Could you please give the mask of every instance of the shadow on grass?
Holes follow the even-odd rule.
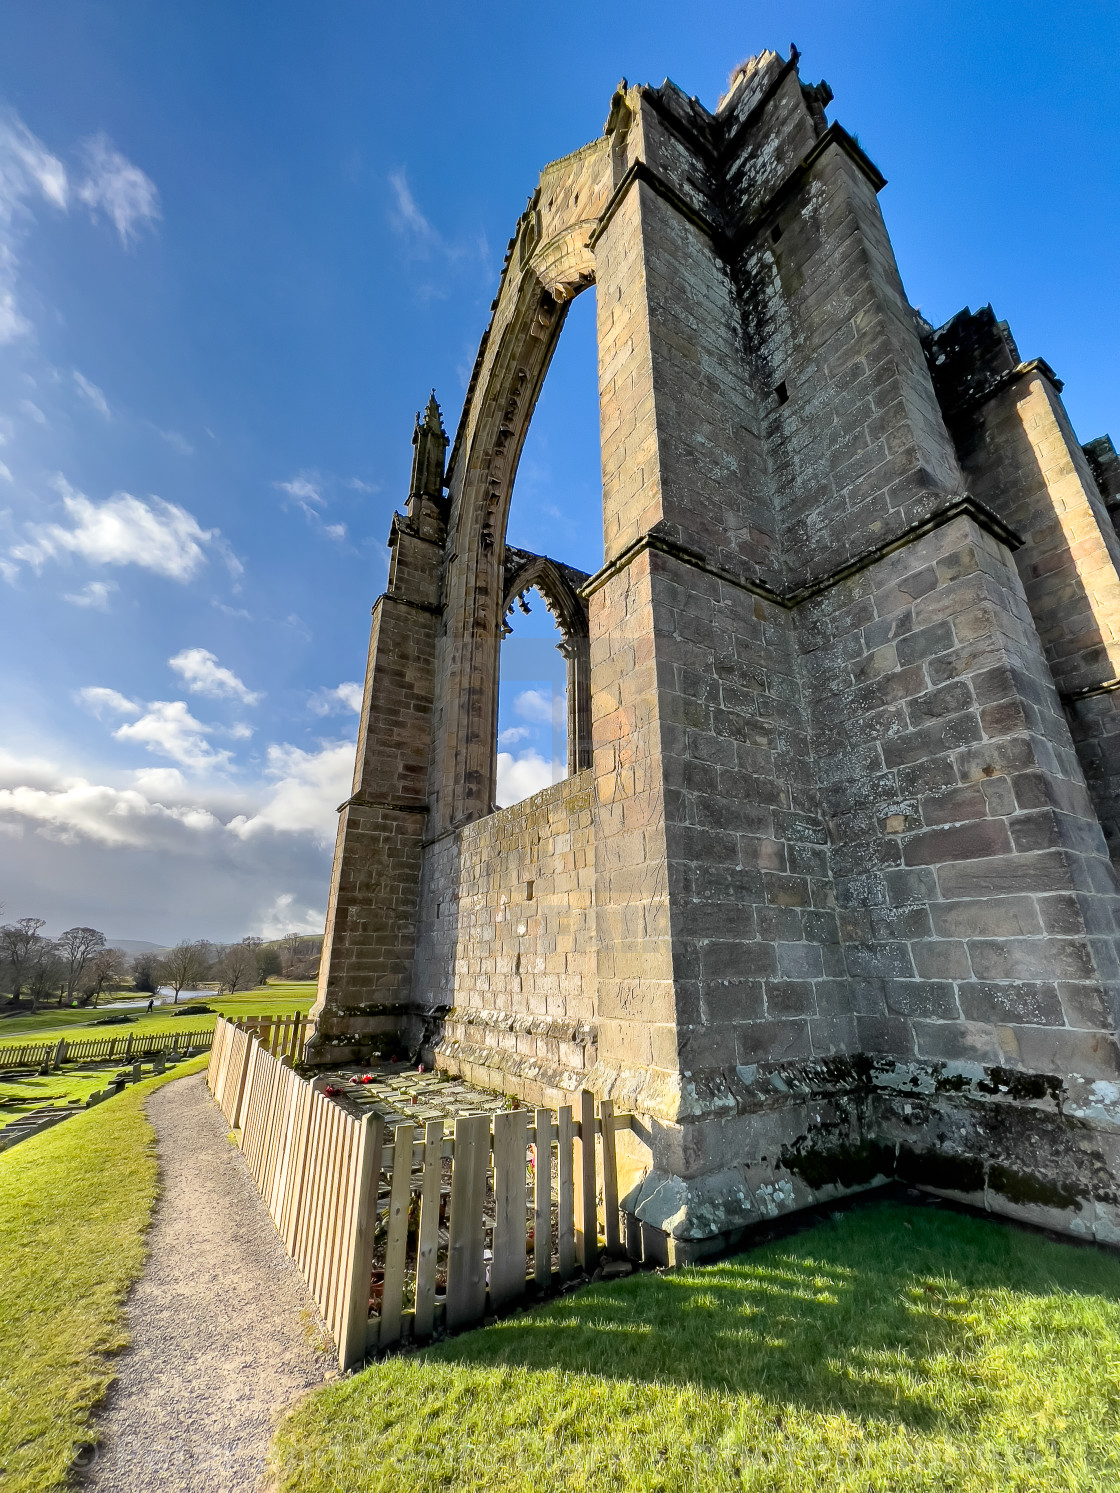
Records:
[[[663,1386],[686,1386],[729,1395],[754,1395],[819,1412],[886,1419],[920,1431],[969,1429],[988,1409],[993,1388],[969,1366],[979,1356],[984,1332],[982,1298],[1005,1289],[1036,1297],[1083,1292],[1120,1302],[1120,1261],[1099,1252],[1081,1251],[985,1220],[887,1203],[844,1214],[814,1230],[721,1263],[591,1286],[543,1309],[449,1340],[421,1356],[466,1367],[551,1370]],[[945,1396],[947,1378],[972,1380],[963,1396]]]

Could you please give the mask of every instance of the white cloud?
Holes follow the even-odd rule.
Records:
[[[363,493],[372,494],[380,490],[380,485],[375,483],[368,483],[355,476],[347,479],[345,485],[353,490]]]
[[[52,838],[69,845],[82,838],[110,846],[141,846],[153,840],[152,828],[166,828],[159,822],[166,818],[195,831],[218,823],[207,811],[197,808],[170,808],[152,803],[138,790],[118,789],[72,777],[50,790],[22,785],[0,791],[0,814],[10,821],[28,821]]]
[[[268,775],[246,783],[192,782],[173,767],[140,769],[120,783],[94,779],[42,759],[20,759],[0,750],[0,834],[18,840],[18,852],[0,857],[0,900],[48,918],[52,929],[82,923],[170,944],[183,937],[231,940],[252,931],[273,936],[288,930],[321,932],[338,802],[347,795],[353,763],[353,743],[330,742],[314,753],[280,745],[270,753]]]
[[[11,342],[31,332],[31,323],[18,306],[16,296],[19,263],[16,251],[32,220],[27,201],[39,198],[64,211],[67,207],[69,191],[66,168],[26,127],[14,112],[0,111],[0,344]]]
[[[530,750],[516,757],[506,752],[499,752],[497,756],[497,773],[496,800],[499,807],[507,807],[562,779],[566,773],[566,765],[557,760],[548,762],[534,750]]]
[[[404,170],[390,172],[388,179],[396,200],[396,209],[391,218],[394,227],[399,233],[412,236],[422,241],[432,241],[438,237],[434,228],[422,212],[411,191]]]
[[[36,423],[44,426],[48,423],[45,414],[34,402],[28,399],[23,399],[18,402],[17,408]]]
[[[524,719],[556,728],[566,724],[566,699],[563,693],[547,695],[538,690],[530,689],[519,694],[514,703],[515,713]]]
[[[194,454],[194,446],[176,430],[161,430],[157,431],[162,438],[178,455],[187,456]]]
[[[323,688],[312,695],[309,701],[309,708],[313,714],[320,716],[348,712],[358,713],[361,709],[364,693],[362,684],[357,682],[344,682],[333,688]]]
[[[517,726],[504,729],[498,733],[497,742],[499,746],[507,746],[514,745],[529,738],[534,735],[533,728],[525,726]]]
[[[187,791],[187,781],[177,768],[153,768],[136,769],[132,775],[137,789],[152,799],[164,797],[181,798]]]
[[[212,544],[222,549],[217,530],[203,530],[193,516],[184,509],[154,496],[146,502],[122,491],[99,505],[58,478],[56,484],[73,527],[68,529],[59,524],[28,525],[31,541],[11,548],[11,557],[39,569],[45,561],[70,553],[97,565],[135,565],[178,581],[190,580],[205,561],[204,546]],[[241,568],[230,555],[226,562]]]
[[[108,611],[108,599],[111,594],[119,589],[115,581],[90,581],[79,593],[64,593],[64,600],[76,606],[104,611]]]
[[[119,692],[109,687],[90,686],[77,691],[77,698],[100,719],[104,710],[123,715],[140,715],[142,707]]]
[[[197,647],[183,650],[168,660],[169,666],[178,673],[192,692],[213,698],[235,698],[249,706],[257,704],[262,697],[260,693],[251,691],[231,670],[220,665],[215,655],[205,648]]]
[[[290,932],[319,934],[323,932],[326,920],[325,910],[309,907],[297,908],[295,894],[286,892],[277,896],[272,906],[265,911],[256,927],[257,934],[266,940],[279,938]]]
[[[301,471],[288,481],[276,481],[273,485],[285,494],[313,525],[319,528],[328,537],[336,541],[346,540],[348,530],[344,523],[325,524],[321,512],[328,505],[324,493],[325,479],[316,471]]]
[[[14,481],[11,471],[4,462],[0,461],[0,479],[9,482]]]
[[[84,142],[83,150],[89,174],[77,189],[77,197],[88,206],[94,216],[100,209],[112,221],[125,248],[138,237],[140,229],[161,217],[158,192],[150,178],[118,151],[103,133]]]
[[[73,376],[74,381],[80,393],[93,408],[108,421],[112,418],[109,406],[102,390],[85,377],[79,370],[73,369]]]
[[[317,510],[325,505],[325,499],[322,494],[321,481],[314,473],[301,473],[287,481],[278,481],[273,484],[276,488],[288,494],[298,508],[311,520],[319,517]]]
[[[206,739],[212,730],[193,717],[184,701],[153,701],[136,721],[123,724],[113,734],[116,740],[138,742],[151,752],[166,756],[186,767],[196,771],[226,768],[230,763],[229,751],[213,748]]]
[[[410,188],[404,169],[391,172],[388,178],[394,201],[389,214],[390,224],[405,246],[412,259],[422,261],[437,257],[450,264],[475,261],[489,268],[489,248],[484,234],[448,239],[439,232],[424,214]],[[448,294],[446,285],[433,283],[417,288],[424,299],[442,298]]]
[[[230,821],[230,828],[243,838],[252,837],[266,829],[315,835],[324,843],[334,840],[336,807],[350,794],[354,768],[354,746],[352,742],[323,743],[318,752],[308,752],[286,744],[269,746],[267,774],[274,784],[267,803],[256,815]]]

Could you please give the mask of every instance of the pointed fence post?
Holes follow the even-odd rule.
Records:
[[[527,1215],[526,1188],[526,1163],[528,1112],[523,1109],[494,1115],[493,1130],[495,1217],[490,1284],[491,1307],[496,1310],[524,1296],[526,1282],[526,1237]]]
[[[443,1120],[427,1121],[424,1133],[424,1159],[417,1252],[414,1328],[416,1339],[421,1340],[431,1336],[434,1329],[434,1301],[438,1248],[438,1228],[442,1171]]]
[[[594,1096],[584,1089],[580,1095],[580,1128],[579,1161],[575,1171],[576,1190],[575,1209],[576,1253],[578,1261],[588,1275],[596,1268],[598,1249],[598,1233],[596,1187]]]
[[[602,1151],[605,1250],[613,1258],[621,1255],[614,1114],[612,1101],[604,1098],[600,1103],[600,1118]]]
[[[534,1275],[537,1286],[546,1291],[551,1283],[552,1259],[552,1231],[551,1210],[552,1188],[552,1151],[553,1129],[551,1112],[546,1108],[537,1108],[535,1120],[536,1135],[534,1185]]]
[[[485,1313],[486,1283],[484,1264],[484,1210],[490,1154],[490,1115],[482,1114],[456,1117],[454,1133],[454,1154],[449,1235],[446,1322],[449,1331],[479,1321]]]
[[[570,1104],[558,1108],[557,1117],[558,1257],[560,1280],[569,1279],[574,1272],[575,1254],[573,1156],[573,1113]]]

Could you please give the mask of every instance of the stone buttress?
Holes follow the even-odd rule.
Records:
[[[714,114],[673,87],[619,87],[602,138],[546,168],[512,239],[446,471],[435,404],[420,428],[409,513],[394,520],[391,586],[376,608],[354,793],[342,810],[318,1014],[316,1054],[418,1053],[485,1086],[551,1104],[586,1086],[640,1116],[641,1134],[624,1137],[625,1204],[678,1259],[724,1247],[761,1219],[893,1178],[1078,1235],[1120,1241],[1118,886],[1108,847],[1120,844],[1120,540],[1120,467],[1108,438],[1078,446],[1048,366],[1024,362],[990,309],[932,329],[908,305],[877,201],[884,180],[853,138],[824,116],[831,90],[801,83],[796,62],[765,52],[740,68]],[[571,298],[595,286],[603,475],[604,566],[586,580],[553,561],[504,549],[505,526],[520,449]],[[538,577],[566,631],[573,745],[565,781],[507,810],[494,811],[498,651],[511,577]]]

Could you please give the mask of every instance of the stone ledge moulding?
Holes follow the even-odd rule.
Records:
[[[725,1249],[758,1222],[892,1179],[1080,1237],[1120,1244],[1120,904],[1112,857],[1120,843],[1120,466],[1108,436],[1079,445],[1048,364],[1024,359],[990,306],[930,327],[908,303],[877,201],[884,179],[850,134],[824,115],[832,90],[800,81],[798,58],[766,51],[742,64],[713,113],[674,86],[618,86],[602,136],[545,169],[514,231],[453,442],[434,396],[416,423],[411,491],[392,525],[389,585],[375,604],[352,796],[341,807],[310,1062],[417,1058],[528,1104],[558,1104],[584,1087],[639,1116],[619,1142],[624,1207],[671,1260]],[[510,498],[523,441],[572,298],[595,288],[606,562],[594,577],[504,544]],[[569,777],[515,806],[495,810],[498,659],[507,610],[528,585],[539,585],[562,630],[569,670]]]

